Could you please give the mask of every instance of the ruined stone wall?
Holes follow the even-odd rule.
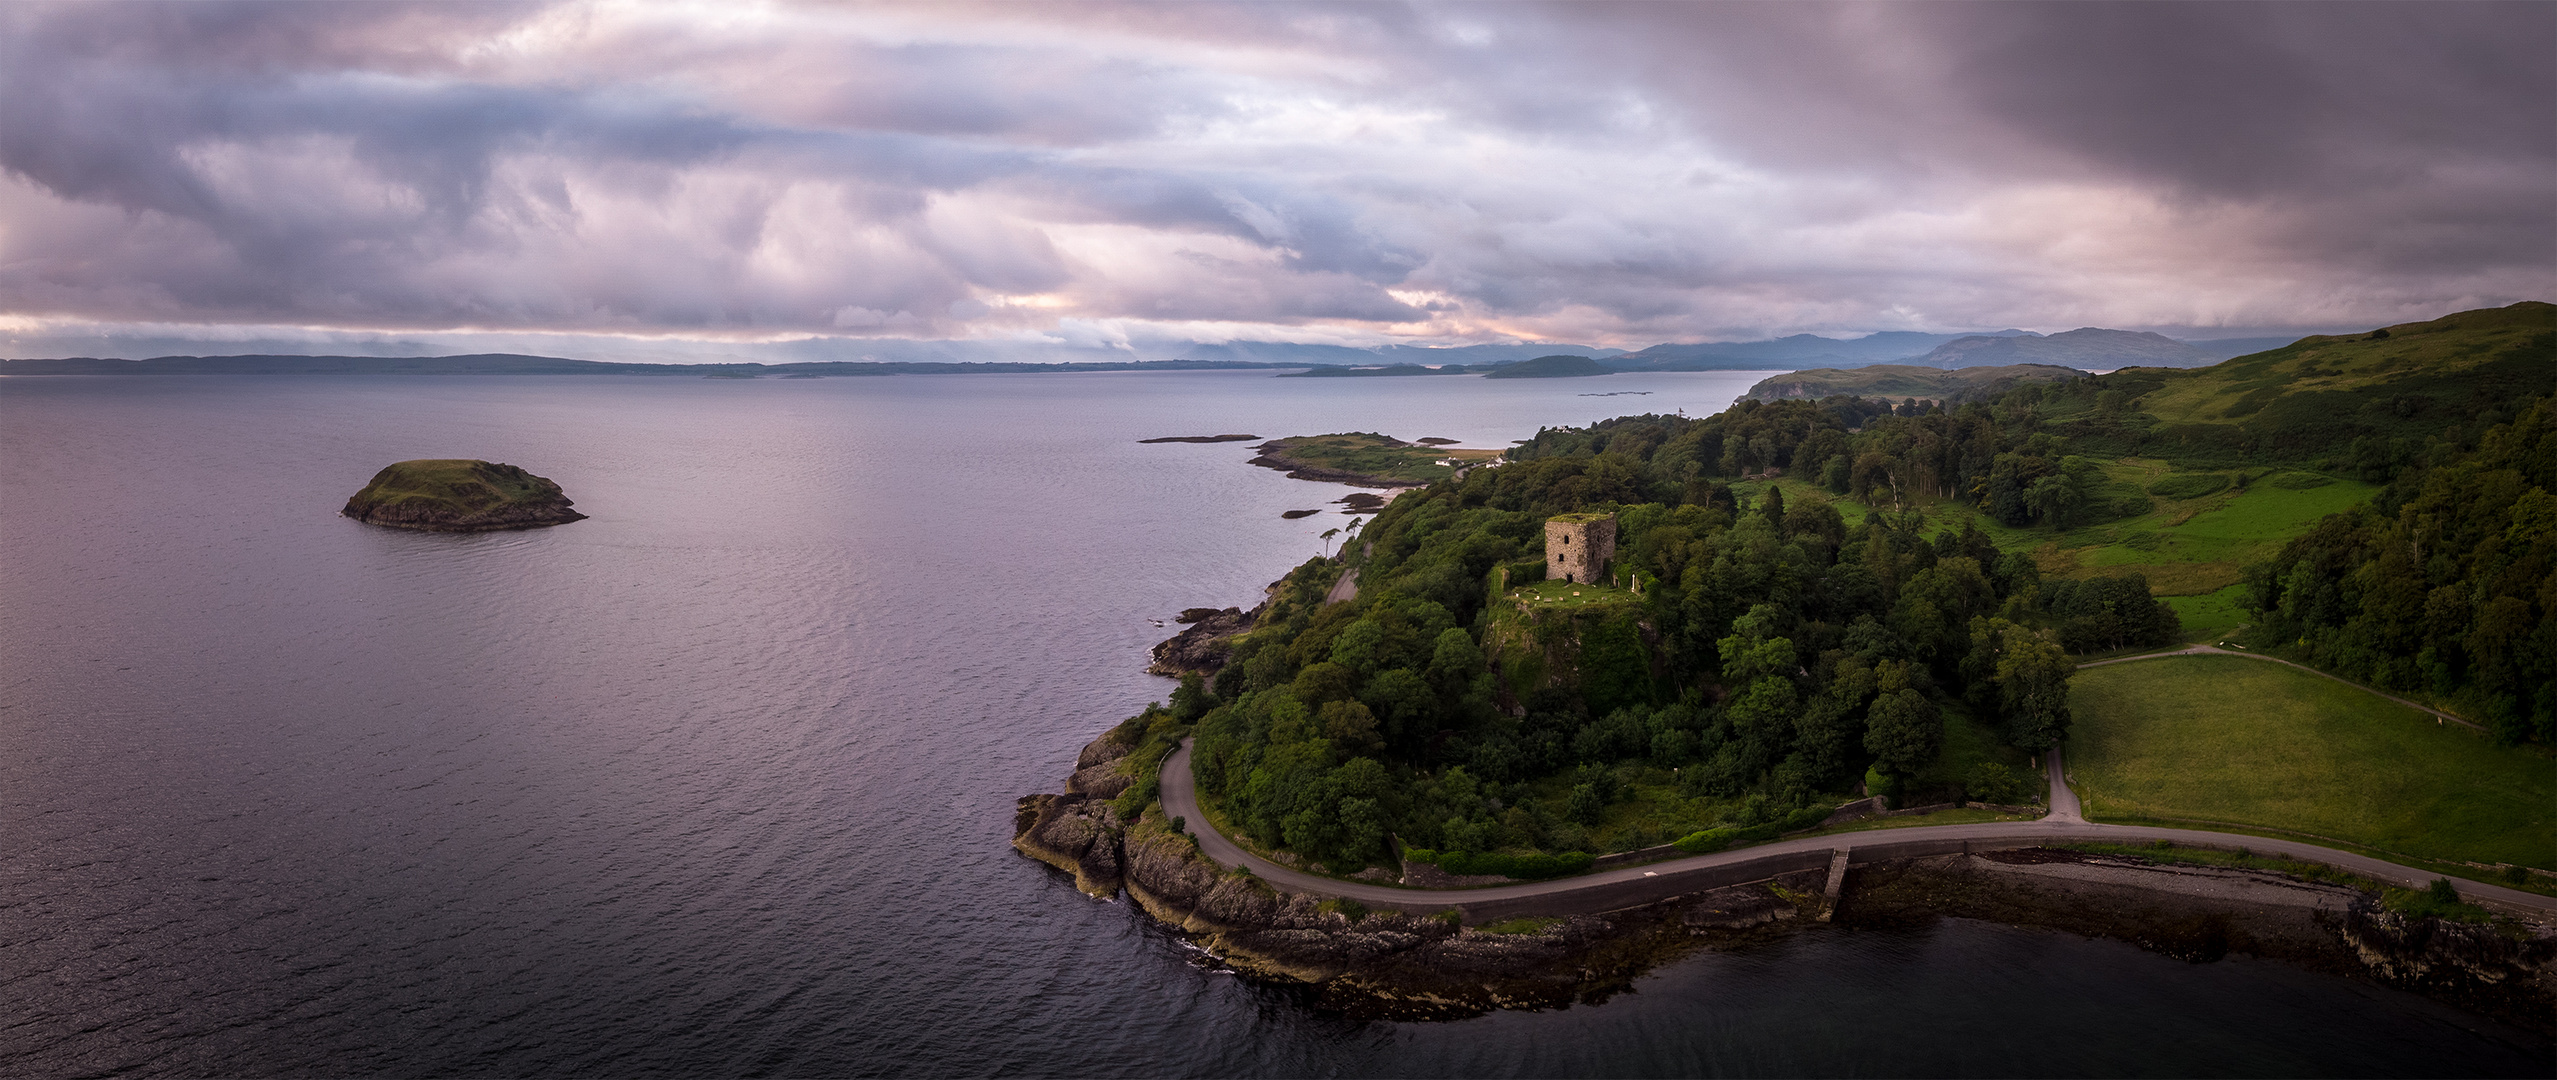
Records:
[[[1584,583],[1597,583],[1615,550],[1616,522],[1612,515],[1585,520],[1551,519],[1546,524],[1547,579]]]

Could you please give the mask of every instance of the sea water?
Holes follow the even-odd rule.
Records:
[[[1138,444],[1152,436],[1373,431],[1488,447],[1625,412],[1717,412],[1761,373],[1622,375],[1590,380],[1277,379],[1251,372],[921,376],[746,381],[651,377],[15,378],[0,383],[0,1072],[17,1075],[1034,1074],[1491,1075],[2489,1074],[2549,1072],[2548,1044],[2408,995],[2245,958],[2195,966],[2112,942],[1958,921],[1885,932],[1827,929],[1666,965],[1607,1003],[1438,1023],[1353,1023],[1311,1008],[1301,994],[1227,974],[1125,903],[1095,902],[1007,846],[1016,796],[1058,789],[1082,743],[1171,688],[1141,669],[1181,608],[1253,604],[1287,568],[1330,550],[1341,512],[1283,521],[1349,491],[1248,466],[1249,444]],[[335,512],[383,464],[427,456],[512,462],[560,482],[590,520],[532,532],[444,536],[367,527]]]

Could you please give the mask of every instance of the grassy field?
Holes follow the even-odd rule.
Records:
[[[2118,485],[2147,491],[2153,509],[2137,516],[2057,531],[2038,528],[2012,529],[1983,520],[1980,526],[2002,550],[2030,550],[2046,576],[2084,578],[2136,570],[2148,578],[2156,596],[2203,596],[2236,585],[2246,564],[2272,557],[2286,540],[2305,531],[2319,519],[2371,497],[2376,486],[2298,471],[2171,472],[2163,461],[2128,459],[2105,464],[2106,473]]]
[[[2127,459],[2104,464],[2108,480],[2116,489],[2149,491],[2153,509],[2142,515],[2063,530],[2006,527],[1970,507],[1929,499],[1917,506],[1934,528],[1959,529],[1965,521],[1975,524],[2000,550],[2030,552],[2047,578],[2082,578],[2140,571],[2159,597],[2220,597],[2219,606],[2198,605],[2192,613],[2208,616],[2219,633],[2245,620],[2229,618],[2244,565],[2272,557],[2286,540],[2305,531],[2320,518],[2371,497],[2376,486],[2299,471],[2230,470],[2218,473],[2174,472],[2166,461]],[[1819,488],[1801,480],[1735,483],[1734,491],[1754,498],[1772,484],[1783,488],[1789,504]],[[1821,491],[1851,526],[1871,510],[1847,498]]]
[[[2162,385],[2138,399],[2134,407],[2165,425],[2237,425],[2282,412],[2277,399],[2325,396],[2360,404],[2354,392],[2396,393],[2407,383],[2420,392],[2448,392],[2453,377],[2503,360],[2557,328],[2557,310],[2544,303],[2526,302],[2499,309],[2464,312],[2436,320],[2391,326],[2386,337],[2359,335],[2307,337],[2288,347],[2242,357],[2209,368],[2156,373]],[[2440,408],[2469,395],[2462,391]]]
[[[2545,755],[2499,747],[2473,730],[2437,726],[2433,718],[2355,688],[2277,664],[2243,658],[2196,656],[2134,662],[2082,670],[2073,679],[2069,766],[2091,819],[2227,823],[2339,840],[2376,850],[2436,860],[2470,860],[2557,869],[2557,769]]]
[[[2196,596],[2175,596],[2162,598],[2176,612],[2183,625],[2186,641],[2214,641],[2227,636],[2252,620],[2253,616],[2243,605],[2247,601],[2243,585],[2232,585],[2216,591]]]
[[[1547,580],[1513,587],[1507,595],[1540,609],[1550,607],[1555,609],[1638,605],[1641,598],[1628,590],[1605,585],[1572,583],[1558,580]]]

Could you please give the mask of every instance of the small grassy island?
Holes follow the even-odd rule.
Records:
[[[471,459],[420,459],[395,463],[379,471],[365,487],[348,500],[342,515],[371,524],[428,531],[467,532],[524,529],[562,524],[583,519],[557,483],[516,466]]]
[[[1496,450],[1447,449],[1441,439],[1436,446],[1404,441],[1371,432],[1281,438],[1254,448],[1260,454],[1250,463],[1283,470],[1294,478],[1372,487],[1412,487],[1454,478],[1461,466],[1489,461],[1500,456]]]

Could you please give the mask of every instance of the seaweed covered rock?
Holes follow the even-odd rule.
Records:
[[[1193,608],[1184,611],[1178,620],[1187,626],[1179,634],[1156,645],[1148,671],[1153,674],[1176,677],[1186,674],[1213,676],[1225,663],[1231,651],[1233,638],[1253,628],[1266,608],[1265,604],[1247,612],[1233,607],[1222,609]]]
[[[469,459],[422,459],[398,462],[379,471],[367,486],[349,499],[341,514],[370,524],[429,531],[466,532],[524,529],[562,524],[582,519],[558,484],[513,465]]]

